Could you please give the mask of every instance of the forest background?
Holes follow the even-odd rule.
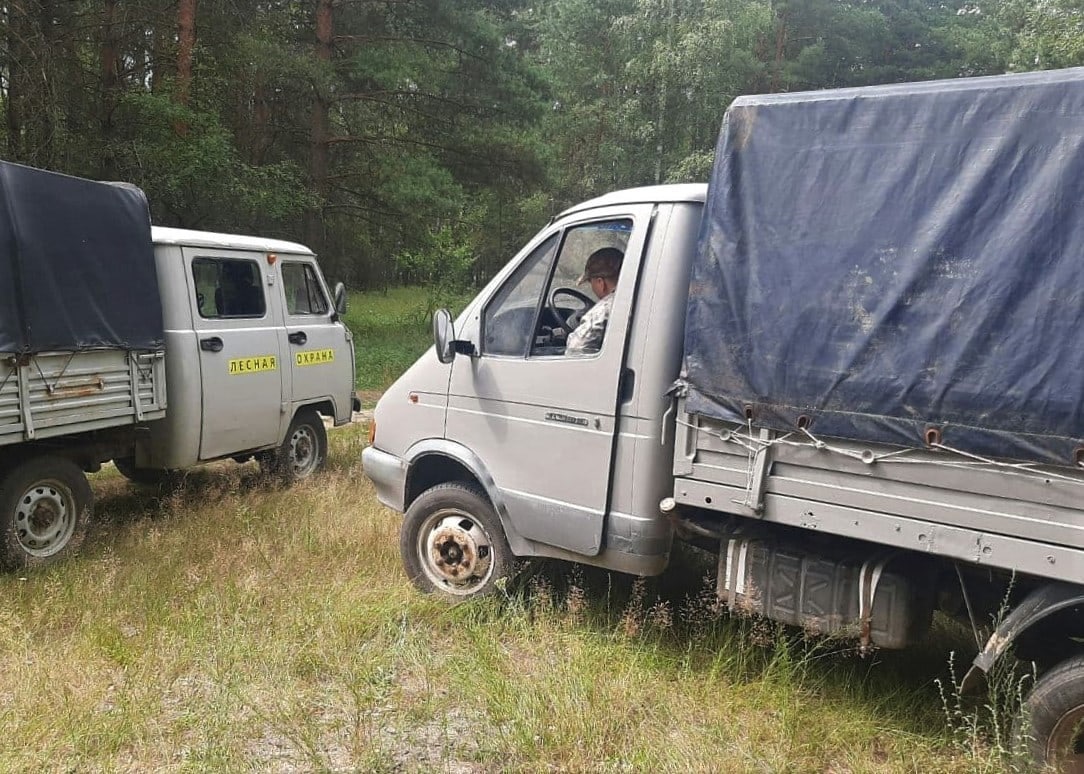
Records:
[[[1084,64],[1084,0],[547,0],[7,0],[1,4],[0,96],[3,112],[0,143],[8,160],[91,178],[131,181],[147,191],[155,224],[276,236],[304,242],[318,252],[329,276],[360,289],[415,283],[451,289],[475,285],[497,271],[547,219],[568,204],[612,189],[662,182],[705,181],[724,110],[736,95],[982,75]]]

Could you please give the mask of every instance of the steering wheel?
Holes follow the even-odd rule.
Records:
[[[552,290],[548,299],[548,308],[560,327],[564,328],[568,333],[576,327],[570,323],[575,317],[580,316],[593,306],[595,302],[590,297],[578,290],[568,287],[557,287]],[[568,295],[581,304],[583,308],[577,312],[566,315],[557,302],[558,295]]]

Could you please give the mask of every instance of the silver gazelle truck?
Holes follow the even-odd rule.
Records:
[[[1084,765],[1084,319],[1084,69],[1045,73],[737,99],[724,119],[710,184],[649,187],[611,193],[570,208],[554,219],[453,320],[445,311],[434,316],[435,344],[381,398],[364,464],[382,502],[405,513],[400,544],[406,574],[423,590],[459,599],[492,591],[517,557],[553,557],[641,575],[662,573],[678,538],[718,552],[717,593],[728,605],[814,631],[858,639],[864,647],[902,648],[923,635],[936,608],[988,633],[966,682],[972,685],[1006,653],[1036,664],[1039,676],[1021,711],[1018,733],[1034,759],[1068,767]],[[596,300],[578,282],[588,256],[608,246],[624,254],[599,351],[570,356],[566,337]]]

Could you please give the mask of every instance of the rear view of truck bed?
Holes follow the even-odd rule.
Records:
[[[0,161],[0,445],[72,435],[161,418],[165,410],[164,331],[147,202],[142,192],[132,186],[94,182]]]
[[[79,548],[91,520],[93,496],[85,475],[108,459],[130,459],[137,426],[166,415],[165,341],[148,206],[144,194],[134,186],[95,182],[0,161],[0,568],[21,570],[55,562]]]
[[[0,445],[43,439],[103,429],[114,426],[154,420],[164,416],[166,407],[164,357],[163,352],[133,351],[103,349],[81,352],[43,353],[25,357],[7,355],[0,358]]]

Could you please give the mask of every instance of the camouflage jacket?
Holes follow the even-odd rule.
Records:
[[[614,293],[612,292],[599,301],[585,313],[579,325],[568,335],[565,354],[569,356],[580,356],[597,352],[601,347],[609,316],[613,305]]]

